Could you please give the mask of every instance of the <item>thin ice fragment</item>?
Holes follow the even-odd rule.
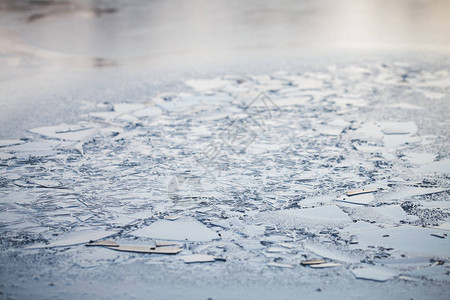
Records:
[[[85,230],[83,231],[73,232],[68,234],[64,236],[60,239],[52,242],[46,245],[32,245],[25,248],[26,249],[39,249],[44,248],[63,247],[76,245],[83,244],[105,238],[112,235],[118,233],[113,231],[95,230]]]
[[[274,224],[278,224],[284,227],[298,227],[303,225],[307,225],[323,227],[348,223],[352,222],[348,215],[335,205],[327,205],[313,208],[297,209],[283,210],[259,213],[258,218]]]
[[[382,123],[382,132],[385,134],[392,135],[396,135],[413,134],[417,131],[417,127],[415,123],[413,122],[384,122],[386,123]]]
[[[108,248],[119,251],[126,252],[144,253],[153,254],[164,254],[173,255],[178,253],[182,251],[182,248],[176,247],[154,247],[150,246],[132,245],[118,245],[120,246],[108,247]]]
[[[445,159],[447,160],[443,160],[431,163],[431,164],[424,167],[423,166],[423,170],[430,172],[440,173],[444,173],[449,174],[450,172],[450,159]]]
[[[353,196],[361,194],[370,193],[372,193],[377,191],[380,189],[363,189],[361,190],[356,190],[348,191],[346,192],[347,196]]]
[[[116,241],[108,240],[99,240],[101,241],[90,242],[85,246],[98,246],[113,247],[117,247],[120,245],[115,242]]]
[[[367,205],[374,201],[374,195],[371,193],[359,193],[353,196],[346,196],[338,198],[337,201],[340,201],[354,204],[363,205]]]
[[[311,260],[306,260],[301,262],[301,265],[310,265],[321,264],[326,263],[326,261],[321,259],[313,259]]]
[[[391,271],[387,271],[379,268],[373,267],[365,267],[361,268],[357,268],[352,270],[352,272],[356,278],[361,279],[377,281],[382,282],[386,281],[395,275],[396,274]]]
[[[404,225],[399,227],[378,229],[368,231],[356,232],[354,233],[359,241],[359,246],[363,248],[376,246],[377,247],[389,248],[411,255],[427,255],[441,257],[448,257],[449,254],[448,249],[450,249],[450,239],[442,239],[431,236],[431,234],[442,234],[442,230],[437,229],[426,228]]]
[[[439,193],[449,190],[445,188],[427,188],[410,186],[406,186],[401,188],[397,191],[386,195],[392,199],[402,199],[411,197],[416,196],[420,196],[430,194]]]
[[[160,220],[150,225],[132,232],[130,234],[137,236],[158,239],[185,241],[183,240],[195,241],[210,241],[219,238],[216,232],[210,229],[195,219],[189,218],[172,221],[166,220]]]
[[[339,263],[328,262],[326,263],[318,264],[314,264],[308,265],[312,268],[329,268],[341,266],[341,264]]]
[[[268,266],[282,268],[293,268],[293,265],[289,264],[283,264],[274,262],[270,262],[269,264],[268,262]]]
[[[36,133],[48,138],[54,138],[62,140],[73,141],[85,141],[89,140],[97,134],[99,129],[97,124],[86,124],[80,123],[82,124],[67,125],[69,124],[62,124],[55,126],[51,126],[35,128],[30,130],[30,132]]]
[[[229,83],[227,80],[225,80],[218,78],[214,78],[216,79],[190,79],[186,81],[185,80],[186,86],[187,85],[198,91],[203,91],[221,88],[222,87]]]
[[[181,256],[181,259],[186,263],[199,263],[212,262],[216,261],[216,256],[201,254],[192,254],[194,255],[189,255]]]
[[[0,140],[0,147],[10,146],[14,145],[18,145],[24,143],[24,141],[20,140]]]

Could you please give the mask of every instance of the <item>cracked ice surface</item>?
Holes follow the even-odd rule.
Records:
[[[280,72],[267,75],[230,76],[212,79],[189,79],[185,92],[162,94],[148,103],[103,104],[83,122],[30,129],[31,136],[23,140],[0,140],[0,200],[3,262],[15,252],[26,261],[30,257],[56,257],[62,270],[101,270],[138,263],[157,264],[161,273],[172,272],[177,279],[191,276],[193,281],[205,280],[206,273],[214,272],[219,278],[246,269],[251,274],[243,277],[243,284],[259,279],[311,282],[317,280],[330,287],[334,279],[341,276],[347,281],[363,278],[405,288],[403,281],[420,281],[427,287],[437,288],[435,296],[442,299],[448,296],[450,244],[449,231],[449,120],[439,116],[449,112],[450,73],[445,70],[420,71],[405,64],[394,64],[389,66],[370,65],[339,68],[332,66],[326,71],[295,74]],[[147,244],[160,240],[176,240],[183,248],[180,256],[132,255],[101,248],[73,245],[108,236],[113,240]],[[227,262],[209,262],[197,267],[183,264],[182,255],[211,255],[226,258]],[[303,259],[325,258],[329,262],[327,271],[314,270],[298,265]],[[374,188],[375,192],[346,196],[345,191]],[[65,246],[69,248],[34,250],[25,248],[40,248],[43,244]],[[14,270],[10,263],[6,268]]]

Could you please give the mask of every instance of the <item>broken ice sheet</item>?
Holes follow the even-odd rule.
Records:
[[[334,120],[326,122],[322,122],[316,129],[320,134],[327,135],[336,136],[342,133],[343,131],[350,123],[342,119],[334,119]]]
[[[424,208],[431,209],[438,209],[442,211],[450,211],[450,201],[446,200],[439,201],[425,201],[421,200],[419,201],[420,205]]]
[[[73,141],[85,141],[89,140],[97,134],[99,128],[98,124],[88,123],[83,123],[71,125],[65,123],[55,126],[40,127],[29,130],[30,132],[34,133],[50,138],[54,138],[62,140]]]
[[[361,279],[377,281],[382,282],[386,281],[397,274],[393,271],[376,267],[364,267],[360,268],[356,268],[352,270],[352,272],[356,278]]]
[[[96,230],[84,230],[80,231],[72,232],[62,236],[58,239],[54,241],[49,244],[32,245],[24,248],[27,249],[39,249],[46,248],[61,247],[70,246],[88,243],[88,242],[97,240],[102,239],[118,233],[114,231]]]
[[[288,97],[276,98],[272,99],[273,101],[278,107],[289,106],[304,105],[311,101],[311,96],[305,95],[304,96]]]
[[[425,278],[429,280],[432,280],[436,282],[440,282],[439,281],[448,283],[450,282],[449,270],[448,263],[444,263],[446,264],[439,265],[435,265],[428,267],[410,271],[404,272],[402,273],[405,275],[415,278],[421,278],[421,279]]]
[[[446,94],[438,92],[431,91],[427,90],[424,90],[423,93],[424,96],[431,99],[441,99],[445,97],[446,95]]]
[[[0,203],[9,203],[26,204],[30,204],[36,201],[36,196],[31,193],[27,191],[20,191],[16,192],[12,192],[6,195],[0,195]]]
[[[371,222],[375,224],[391,225],[398,224],[405,220],[409,220],[410,216],[404,211],[400,205],[381,205],[383,206],[371,207],[353,207],[349,213],[353,219],[359,220],[363,220],[367,222]]]
[[[204,106],[209,108],[215,105],[224,105],[234,100],[230,96],[226,95],[211,95],[203,96],[205,95],[199,96],[187,95],[170,101],[166,101],[158,103],[158,107],[162,109],[163,111],[168,112],[185,112],[189,109],[194,109],[198,110],[200,106],[204,105]]]
[[[450,238],[441,239],[429,235],[435,233],[439,234],[443,232],[441,230],[405,225],[399,227],[378,229],[354,233],[358,240],[359,244],[354,246],[357,248],[361,247],[364,248],[371,246],[389,248],[393,248],[397,252],[404,253],[408,255],[425,255],[446,258],[450,256]]]
[[[349,223],[351,223],[351,220],[347,214],[343,212],[340,208],[334,205],[325,205],[320,207],[300,209],[293,209],[263,212],[255,216],[256,219],[264,221],[270,224],[281,226],[283,228],[293,228],[305,226],[317,227],[320,228],[332,226],[337,226]]]
[[[189,255],[181,256],[181,258],[184,262],[188,264],[191,263],[200,263],[213,262],[219,260],[224,260],[215,256],[203,254],[191,254],[193,255]]]
[[[24,215],[19,214],[14,212],[13,212],[4,211],[0,212],[0,226],[4,226],[9,224],[10,223],[15,223],[20,222],[24,219]]]
[[[341,249],[333,245],[326,246],[326,244],[310,241],[304,243],[304,248],[310,251],[316,255],[321,257],[340,262],[344,262],[351,263],[359,262],[362,258],[361,254],[348,253]]]
[[[137,110],[133,112],[133,115],[139,118],[150,117],[156,117],[162,114],[163,113],[161,109],[159,107],[155,106],[150,106],[143,109]]]
[[[429,257],[425,257],[417,256],[418,257],[406,258],[402,258],[394,259],[390,258],[380,259],[375,259],[374,262],[376,265],[389,266],[389,268],[396,269],[402,269],[421,268],[430,266],[430,259]]]
[[[301,262],[301,265],[305,266],[317,264],[321,264],[326,263],[326,261],[322,259],[312,259],[308,260],[305,260]]]
[[[33,141],[31,142],[25,143],[17,145],[5,147],[8,151],[17,152],[49,152],[54,149],[61,145],[61,142],[53,141]]]
[[[411,163],[419,165],[432,163],[436,157],[436,155],[431,153],[427,153],[409,152],[404,152],[405,156],[405,158],[411,162]],[[449,173],[450,171],[450,166],[449,168]]]
[[[299,206],[304,207],[318,206],[326,204],[332,202],[336,197],[336,195],[332,194],[325,194],[327,195],[322,195],[310,197],[303,199],[298,203]]]
[[[284,249],[280,247],[269,247],[269,248],[265,250],[269,253],[280,253],[285,252],[286,249]]]
[[[289,264],[285,264],[273,262],[269,262],[271,263],[266,264],[271,267],[284,268],[293,268],[293,265]]]
[[[10,146],[14,145],[18,145],[24,143],[24,141],[20,140],[0,140],[0,147]]]
[[[38,185],[42,187],[51,188],[62,188],[63,186],[64,185],[60,182],[55,180],[41,179],[35,179],[34,182]]]
[[[96,246],[113,247],[117,247],[120,245],[115,242],[116,241],[108,240],[102,240],[98,241],[92,241],[85,245],[88,246]]]
[[[421,138],[419,137],[412,136],[408,134],[397,135],[395,134],[384,135],[383,140],[384,146],[387,148],[398,148],[399,146],[410,145],[421,142]]]
[[[274,82],[270,76],[246,80],[242,85],[231,82],[219,89],[230,89],[237,102],[241,100],[239,92],[253,96],[254,81],[258,80],[257,88],[280,89],[284,94],[272,93],[275,103],[279,100],[284,104],[282,118],[271,120],[272,129],[262,133],[244,156],[230,158],[228,174],[213,183],[205,183],[215,197],[191,200],[189,209],[177,199],[167,199],[167,184],[163,182],[161,174],[178,170],[192,169],[185,157],[213,136],[227,118],[242,110],[232,102],[224,108],[210,108],[201,98],[209,100],[219,99],[218,92],[210,90],[206,92],[209,96],[183,95],[165,103],[167,114],[160,107],[117,105],[109,114],[115,114],[114,127],[102,127],[99,138],[86,145],[86,156],[70,155],[62,150],[57,159],[49,164],[39,160],[16,174],[20,177],[3,180],[15,189],[10,180],[21,180],[25,189],[36,194],[38,200],[22,206],[39,210],[36,215],[51,228],[49,234],[81,223],[71,223],[74,216],[85,225],[100,226],[132,224],[137,227],[124,232],[152,226],[150,220],[156,217],[193,215],[215,230],[221,230],[221,240],[217,242],[189,243],[184,251],[217,255],[223,252],[255,270],[268,268],[267,252],[282,259],[275,259],[271,268],[277,268],[281,265],[298,263],[306,255],[311,258],[323,256],[330,260],[358,266],[360,261],[380,254],[402,254],[392,250],[364,247],[354,235],[363,231],[368,232],[394,224],[398,225],[405,214],[399,206],[385,205],[367,208],[361,205],[353,205],[336,211],[338,215],[326,216],[326,210],[338,203],[334,201],[339,194],[353,188],[365,188],[368,181],[376,184],[370,188],[399,189],[399,184],[389,184],[388,178],[403,177],[411,181],[425,180],[438,183],[435,187],[447,187],[446,178],[441,175],[413,176],[416,170],[410,166],[423,158],[405,153],[435,152],[442,160],[444,145],[423,144],[423,136],[417,139],[422,143],[416,148],[411,144],[398,151],[383,148],[381,125],[373,123],[372,131],[355,143],[356,151],[347,143],[365,123],[358,121],[366,118],[389,117],[401,119],[421,112],[398,108],[386,110],[387,116],[372,113],[373,105],[360,109],[364,116],[357,115],[358,105],[376,104],[376,98],[360,93],[360,84],[354,92],[343,78],[334,88],[332,80],[308,76],[321,82],[321,91],[301,91],[294,85],[289,86],[283,78]],[[75,196],[48,194],[49,189],[37,188],[32,182],[36,179],[57,180],[74,189]],[[113,263],[126,262],[135,255],[122,255],[110,249],[83,247],[84,251],[102,254],[106,251],[121,260]],[[25,213],[8,218],[21,230],[32,226]],[[349,100],[337,104],[327,99],[339,94],[339,89],[348,90]],[[331,133],[335,124],[340,136],[324,136],[312,130],[324,125],[324,132]],[[295,211],[287,217],[282,213],[290,207],[312,207],[297,215]],[[433,208],[443,211],[444,207],[432,200],[444,198],[442,194],[435,197],[425,197]],[[389,202],[388,193],[381,192],[374,196],[383,204]],[[413,137],[409,134],[390,134],[394,141],[403,136],[411,141]],[[160,256],[136,255],[148,261],[157,261]],[[376,221],[372,223],[357,221],[355,211],[360,212],[361,219]],[[138,190],[148,195],[136,197],[129,192]],[[137,127],[127,123],[137,119],[141,124]],[[425,132],[430,131],[425,122],[419,121]],[[414,198],[414,203],[421,205],[425,200]],[[335,123],[327,122],[340,118],[346,119]],[[164,240],[170,237],[164,233],[159,236]],[[449,239],[428,236],[438,241]],[[348,272],[342,272],[342,276],[353,276]],[[316,245],[309,245],[310,237]],[[283,246],[287,242],[295,248]],[[157,243],[158,247],[171,245]],[[264,214],[270,215],[267,223]],[[73,253],[81,249],[73,247]],[[442,233],[443,229],[432,229]],[[172,260],[166,257],[164,263]],[[337,272],[329,272],[333,277]]]
[[[336,136],[337,136],[342,133],[343,128],[338,127],[336,126],[332,126],[322,125],[316,128],[317,132],[318,132],[323,135]]]
[[[134,245],[117,245],[119,246],[113,245],[115,246],[108,246],[110,249],[123,252],[147,253],[150,254],[166,254],[173,255],[178,253],[182,251],[182,249],[178,247],[154,247],[150,246]]]
[[[370,188],[372,189],[367,188],[366,189],[358,190],[354,190],[348,191],[346,192],[347,196],[353,196],[361,194],[371,193],[375,192],[379,190],[378,188]]]
[[[416,105],[405,102],[398,102],[400,103],[395,103],[387,105],[387,107],[397,108],[404,109],[418,110],[422,110],[425,108],[417,105]]]
[[[190,79],[185,81],[185,84],[197,91],[204,91],[216,89],[219,89],[223,87],[228,84],[229,84],[229,80],[224,80],[220,78],[215,78],[211,79]]]
[[[186,240],[191,241],[210,241],[219,238],[217,233],[193,218],[185,218],[172,221],[166,220],[159,220],[152,224],[131,232],[131,234],[137,236],[157,239],[182,241]]]
[[[105,112],[93,112],[89,114],[89,116],[95,119],[98,119],[109,122],[117,118],[122,115],[124,114],[120,112],[111,111],[107,111]]]
[[[297,87],[301,90],[310,89],[319,89],[324,85],[323,81],[318,79],[305,77],[306,76],[284,76],[284,80],[285,79],[289,81],[294,85],[299,86]]]
[[[444,159],[446,160],[437,161],[432,163],[428,165],[423,167],[422,170],[430,172],[440,173],[444,173],[449,174],[450,172],[450,159]]]
[[[405,186],[400,188],[397,191],[389,193],[386,194],[386,198],[393,199],[402,199],[411,197],[424,195],[438,193],[443,192],[449,190],[445,188],[428,188],[409,186]]]
[[[450,231],[450,220],[448,219],[447,218],[446,222],[445,222],[442,224],[438,226],[433,227],[433,228],[447,231]]]
[[[2,152],[0,152],[0,160],[8,160],[15,157],[14,155],[8,153]]]
[[[380,124],[376,124],[372,122],[366,122],[361,124],[359,128],[355,130],[355,134],[366,137],[380,138],[384,136],[381,130]]]
[[[363,194],[359,194],[352,196],[344,196],[338,197],[336,201],[341,202],[349,203],[354,204],[363,205],[367,205],[374,201],[374,197],[373,193],[361,193]]]
[[[415,123],[413,122],[385,122],[381,123],[382,132],[387,135],[396,135],[413,134],[417,132],[417,127]]]
[[[309,267],[314,268],[331,268],[341,266],[341,264],[339,263],[330,262],[326,262],[326,263],[317,264],[313,264],[309,265]]]
[[[358,98],[331,98],[331,102],[332,100],[335,104],[344,108],[347,107],[353,107],[351,106],[358,107],[364,107],[368,105],[368,101]]]
[[[146,105],[141,103],[117,103],[113,105],[113,107],[114,111],[120,113],[127,113],[144,109],[145,107],[146,109]]]

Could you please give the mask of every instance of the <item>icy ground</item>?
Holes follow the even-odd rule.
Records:
[[[184,93],[164,93],[147,103],[97,104],[85,101],[85,122],[30,129],[22,140],[0,140],[0,163],[1,297],[24,299],[126,298],[249,299],[271,298],[288,299],[303,297],[311,299],[449,299],[450,215],[449,189],[450,157],[449,109],[450,73],[447,69],[424,69],[413,64],[396,63],[387,65],[330,66],[327,71],[292,74],[281,72],[265,75],[231,76],[187,80]],[[154,246],[164,240],[182,248],[176,255],[123,252],[105,247],[85,247],[89,240],[112,240],[119,244]],[[317,265],[301,265],[312,259],[324,260]],[[202,263],[186,263],[197,259],[209,261]]]

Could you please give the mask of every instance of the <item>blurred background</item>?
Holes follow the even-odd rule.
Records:
[[[38,126],[75,122],[81,118],[83,105],[86,101],[101,102],[132,102],[149,101],[156,93],[183,89],[183,80],[193,77],[209,77],[227,74],[261,73],[285,70],[292,72],[323,68],[330,64],[345,64],[357,61],[381,63],[394,60],[415,59],[425,63],[449,63],[450,41],[450,0],[359,0],[238,1],[124,0],[120,1],[84,0],[47,1],[43,0],[0,0],[0,138],[15,138],[23,136],[23,130]]]

